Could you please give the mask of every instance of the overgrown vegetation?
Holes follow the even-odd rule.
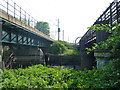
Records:
[[[98,69],[97,71],[95,67],[93,70],[89,70],[79,71],[71,69],[62,69],[61,67],[55,68],[50,68],[40,65],[36,65],[29,67],[25,69],[20,69],[22,68],[17,69],[5,70],[4,74],[3,72],[2,75],[1,84],[0,88],[108,88],[119,87],[120,83],[119,76],[119,70],[115,70],[114,68],[111,68],[112,63],[105,68],[103,69]]]
[[[50,53],[54,54],[58,54],[56,55],[64,53],[68,48],[62,43],[58,41],[55,41],[52,45],[51,43],[50,49]]]
[[[97,49],[100,50],[106,50],[110,53],[111,53],[108,57],[109,60],[111,60],[111,62],[117,62],[113,64],[116,64],[113,66],[117,68],[116,69],[120,70],[120,25],[119,27],[118,23],[114,24],[111,25],[113,26],[111,26],[107,24],[103,25],[105,24],[101,24],[100,26],[100,24],[90,27],[90,30],[97,30],[95,31],[102,30],[100,31],[105,30],[106,30],[106,32],[110,34],[107,40],[105,41],[103,41],[97,44],[98,43],[94,43],[94,47],[93,45],[92,48],[87,48],[88,52],[87,52],[89,55],[89,52]]]
[[[24,69],[18,68],[20,69],[15,69],[5,70],[5,72],[0,71],[0,76],[1,74],[2,78],[0,78],[1,82],[0,87],[3,88],[119,88],[120,86],[120,28],[117,23],[115,26],[114,24],[114,29],[110,29],[113,28],[113,27],[106,25],[95,26],[91,27],[92,29],[101,30],[105,30],[110,33],[111,33],[107,40],[98,44],[94,44],[96,45],[91,48],[88,48],[88,51],[95,50],[95,49],[106,50],[106,49],[110,51],[112,56],[113,57],[109,56],[110,60],[111,58],[111,63],[108,63],[105,68],[100,68],[98,69],[94,68],[91,70],[86,70],[82,71],[70,69],[62,69],[61,67],[55,68],[50,68],[40,65],[35,65]],[[58,45],[59,47],[59,44]]]
[[[113,23],[111,27],[109,24],[104,24],[106,25],[102,24],[101,25],[99,24],[95,25],[89,28],[90,30],[94,30],[99,31],[99,30],[101,31],[106,30],[106,32],[110,34],[107,40],[105,41],[100,42],[97,44],[98,43],[94,43],[94,47],[93,45],[92,48],[85,48],[89,51],[87,51],[88,55],[91,51],[98,49],[99,50],[107,50],[107,52],[111,53],[107,58],[108,59],[110,60],[111,64],[107,65],[109,66],[107,67],[108,66],[104,67],[109,69],[107,72],[117,73],[118,78],[116,80],[118,80],[114,83],[118,83],[119,87],[120,85],[120,25],[119,27],[118,23],[114,24]],[[111,76],[111,75],[112,74],[108,73],[109,76]],[[115,77],[111,80],[113,82],[114,80],[113,80]],[[105,73],[104,71],[103,74]],[[112,77],[108,77],[110,78]],[[105,59],[106,60],[106,57]]]
[[[70,43],[63,41],[55,41],[52,45],[51,43],[50,49],[50,53],[59,55],[70,56],[80,56],[80,52],[74,47],[71,45],[70,44]]]
[[[108,25],[110,24],[104,24],[106,25],[102,24],[103,25],[98,24],[93,26],[88,29],[93,30],[99,31],[100,30],[101,31],[106,30],[106,32],[110,34],[107,40],[105,41],[100,42],[97,44],[98,43],[94,43],[94,46],[91,48],[86,48],[88,51],[88,53],[91,51],[98,49],[99,50],[108,50],[111,54],[112,52],[112,56],[109,57],[115,57],[120,58],[120,26],[116,23],[117,24],[112,24],[112,26]]]

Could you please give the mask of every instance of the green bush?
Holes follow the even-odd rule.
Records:
[[[60,41],[62,40],[58,41],[65,45],[68,49],[75,49],[71,44],[65,41]]]
[[[41,65],[36,65],[28,67],[29,68],[21,69],[22,68],[17,69],[5,70],[4,74],[3,72],[2,74],[2,78],[0,86],[0,88],[119,88],[120,86],[120,70],[116,70],[115,68],[110,68],[112,67],[114,63],[112,61],[110,64],[105,67],[107,68],[99,69],[94,68],[93,70],[89,70],[85,69],[84,71],[80,71],[71,69],[62,69],[61,67],[55,68],[49,68]],[[118,60],[119,62],[120,60],[120,59]]]
[[[65,45],[58,41],[55,41],[54,43],[50,45],[50,53],[55,54],[60,54],[64,53],[65,50],[66,52],[67,48]]]
[[[65,51],[62,55],[67,56],[80,56],[80,52],[74,49],[69,49]]]
[[[50,51],[50,53],[59,55],[60,54],[66,56],[80,56],[80,52],[77,50],[71,45],[67,42],[63,41],[55,41],[52,45],[51,43],[50,49],[49,53]]]

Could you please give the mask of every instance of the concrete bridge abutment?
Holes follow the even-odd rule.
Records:
[[[2,69],[2,62],[3,64],[2,59],[2,21],[0,19],[0,69]]]
[[[94,54],[94,52],[90,52],[88,55],[87,52],[86,48],[91,47],[93,45],[92,42],[88,44],[87,43],[86,45],[84,40],[81,40],[80,45],[81,61],[81,70],[84,70],[85,68],[89,70],[90,70],[94,67],[92,66],[96,66],[96,60]]]
[[[14,68],[23,67],[23,68],[27,66],[38,64],[43,64],[43,66],[45,62],[44,59],[44,54],[41,48],[31,46],[19,45],[12,45],[14,44],[10,45],[12,44],[7,45],[9,44],[5,45],[4,43],[3,48],[3,55],[2,59],[4,63],[3,67],[8,68]]]

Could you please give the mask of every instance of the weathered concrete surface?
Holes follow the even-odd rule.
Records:
[[[81,60],[79,55],[79,57],[75,56],[67,56],[53,55],[48,55],[48,59],[49,58],[47,63],[49,64],[47,65],[75,65],[80,66],[81,64]]]
[[[2,21],[0,19],[0,69],[2,69]]]
[[[107,63],[110,63],[110,58],[109,57],[113,54],[108,51],[102,50],[96,50],[95,52],[94,50],[94,55],[96,59],[97,63],[97,68],[104,68]]]
[[[16,68],[20,66],[24,66],[22,67],[26,66],[38,64],[44,64],[44,59],[43,57],[44,55],[41,49],[36,47],[21,46],[15,45],[17,46],[13,45],[9,46],[4,45],[3,48],[3,60],[5,64],[5,67],[8,68]]]
[[[95,62],[94,52],[92,52],[89,54],[85,53],[87,52],[82,52],[81,55],[81,70],[84,70],[85,68],[88,69],[92,69],[94,65],[95,67],[96,65],[96,60]]]

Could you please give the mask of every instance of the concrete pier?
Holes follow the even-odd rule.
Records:
[[[44,64],[44,54],[40,48],[36,47],[27,46],[13,45],[14,44],[10,45],[4,45],[3,43],[3,60],[5,64],[5,67],[8,68],[13,68],[22,67],[20,66],[25,67],[31,65],[40,64]]]
[[[2,69],[2,21],[0,19],[0,69]]]

